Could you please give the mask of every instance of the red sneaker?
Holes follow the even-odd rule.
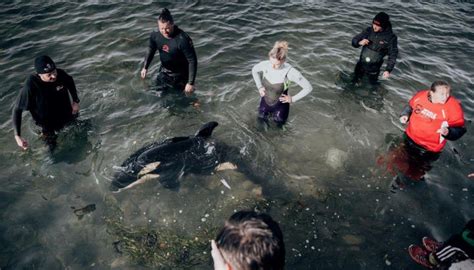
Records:
[[[428,268],[433,268],[433,265],[430,264],[428,256],[429,256],[429,254],[426,250],[419,246],[414,245],[410,245],[408,249],[409,254],[412,259],[419,264]]]
[[[435,252],[444,244],[441,242],[439,242],[431,238],[425,236],[425,237],[422,238],[422,241],[423,245],[428,252]]]

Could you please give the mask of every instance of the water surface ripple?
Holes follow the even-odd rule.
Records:
[[[256,200],[250,194],[261,187],[268,203],[265,209],[281,223],[287,246],[287,269],[421,269],[410,260],[405,248],[427,234],[443,240],[461,228],[466,220],[474,217],[474,181],[466,178],[467,173],[474,171],[474,140],[471,122],[474,114],[474,59],[474,5],[468,1],[446,3],[388,2],[376,5],[368,3],[304,1],[257,3],[242,2],[182,1],[178,3],[145,1],[141,3],[106,1],[67,2],[53,1],[1,1],[0,6],[0,67],[1,71],[0,150],[0,269],[7,269],[125,269],[151,269],[151,264],[138,261],[114,248],[119,237],[110,226],[112,204],[121,209],[120,221],[131,228],[165,229],[172,234],[193,237],[207,227],[216,228],[245,200]],[[460,140],[449,144],[422,184],[410,186],[402,192],[391,193],[388,188],[393,177],[377,167],[376,158],[386,152],[392,139],[401,135],[398,115],[410,97],[418,90],[425,89],[436,79],[445,79],[452,83],[454,95],[462,102],[469,132]],[[212,120],[221,123],[212,137],[234,148],[247,165],[245,171],[203,176],[183,176],[180,191],[167,191],[155,182],[126,193],[110,194],[109,183],[115,167],[144,144],[170,137],[193,134],[204,122]],[[81,119],[90,125],[67,131],[61,139],[64,154],[50,156],[35,133],[36,128],[30,116],[23,117],[23,134],[32,145],[29,151],[21,152],[14,142],[11,118],[12,105],[27,76],[33,72],[33,59],[39,54],[48,54],[74,78],[81,98]],[[158,68],[158,54],[153,62],[147,80],[141,80],[139,75],[150,32],[156,28],[156,17],[161,7],[168,7],[173,13],[176,23],[192,37],[199,60],[195,97],[201,106],[190,106],[188,100],[167,99],[154,91],[153,80]],[[284,130],[258,128],[255,119],[259,97],[251,75],[251,66],[265,59],[274,42],[283,39],[290,43],[289,62],[301,71],[315,89],[309,96],[292,105],[289,121]],[[377,11],[390,13],[400,52],[396,68],[389,80],[382,80],[380,93],[374,94],[362,89],[352,92],[344,91],[343,77],[351,73],[361,51],[351,47],[351,38],[368,25]],[[95,203],[97,209],[80,220],[70,207],[81,207]],[[205,248],[197,251],[209,253],[192,269],[209,269],[210,251]],[[189,267],[183,254],[176,268]],[[226,178],[233,188],[228,190],[218,182]]]

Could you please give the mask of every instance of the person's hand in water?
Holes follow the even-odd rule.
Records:
[[[386,71],[383,72],[383,77],[384,79],[388,79],[390,76],[390,72]]]
[[[214,265],[214,270],[227,270],[227,267],[225,261],[214,240],[212,240],[211,243],[211,255],[213,259]]]
[[[400,123],[405,124],[408,122],[408,116],[406,115],[404,115],[399,118]]]
[[[72,105],[72,114],[74,115],[79,113],[80,108],[79,103],[73,102]]]
[[[259,89],[259,93],[261,97],[265,96],[266,92],[264,87],[260,87]]]
[[[143,68],[141,71],[141,75],[140,73],[142,79],[145,79],[146,78],[147,70],[147,69]]]
[[[194,90],[194,86],[188,83],[187,83],[184,90],[186,94],[189,94],[193,92]]]
[[[361,46],[365,46],[369,44],[371,42],[367,39],[363,39],[357,43]]]
[[[289,95],[282,94],[279,99],[280,102],[285,103],[292,103],[292,97]]]
[[[18,146],[24,150],[26,150],[28,148],[28,144],[26,140],[21,137],[17,135],[15,135],[15,139]]]

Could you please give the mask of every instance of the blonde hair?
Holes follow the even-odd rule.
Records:
[[[275,41],[274,47],[270,50],[269,55],[269,57],[274,58],[278,60],[286,60],[286,59],[288,52],[288,42],[286,41],[277,41],[276,43]]]

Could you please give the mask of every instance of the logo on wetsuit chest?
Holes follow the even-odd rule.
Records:
[[[435,120],[437,116],[437,114],[425,108],[420,104],[416,104],[414,112],[417,114],[421,114],[424,117],[430,119]]]
[[[169,53],[169,46],[166,44],[165,43],[162,47],[162,50],[168,53]]]
[[[59,91],[63,89],[65,87],[62,85],[58,85],[57,87],[56,85],[56,90]]]

